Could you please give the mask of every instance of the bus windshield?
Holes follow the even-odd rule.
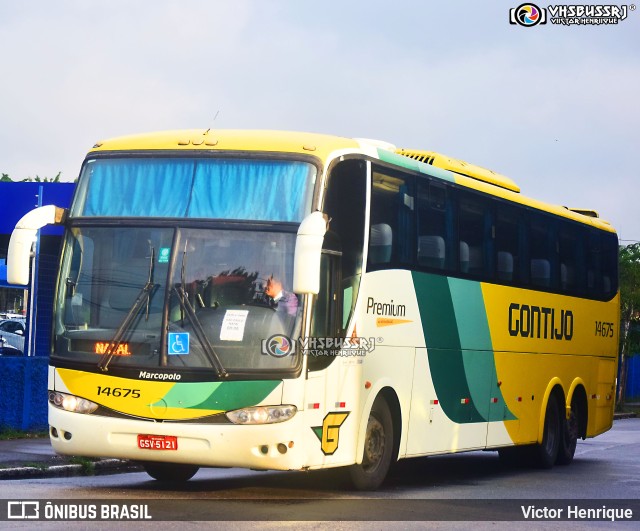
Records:
[[[220,365],[231,374],[235,371],[268,370],[286,371],[296,367],[297,357],[281,350],[267,349],[268,340],[290,341],[297,335],[300,324],[301,306],[298,297],[291,292],[294,233],[163,226],[153,227],[75,227],[69,230],[65,244],[56,306],[55,357],[98,364],[110,353],[109,368],[122,367],[156,368],[161,367],[218,369]]]
[[[309,211],[316,169],[312,164],[300,161],[223,158],[144,158],[126,157],[88,160],[84,166],[71,213],[71,217],[138,217],[220,219],[300,222]]]

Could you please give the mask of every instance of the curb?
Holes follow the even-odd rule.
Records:
[[[627,419],[631,418],[635,418],[637,417],[637,413],[633,412],[630,412],[626,413],[615,413],[614,416],[614,420]]]
[[[35,478],[86,476],[102,474],[137,471],[143,470],[141,466],[126,460],[112,459],[103,459],[92,463],[88,470],[86,465],[78,464],[71,464],[47,466],[42,468],[38,467],[17,467],[0,469],[0,480]]]

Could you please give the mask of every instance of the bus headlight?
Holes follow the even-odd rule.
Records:
[[[49,402],[55,407],[71,412],[89,414],[95,411],[98,407],[98,405],[88,400],[64,393],[49,391]]]
[[[280,406],[266,406],[245,408],[227,412],[226,416],[232,423],[245,425],[252,424],[266,424],[283,422],[288,420],[296,414],[297,408],[292,405],[284,405]]]

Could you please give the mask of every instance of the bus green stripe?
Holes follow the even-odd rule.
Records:
[[[259,380],[257,381],[240,381],[205,383],[179,383],[173,386],[164,398],[167,407],[177,407],[191,409],[216,410],[227,411],[256,405],[266,398],[281,382],[277,380]]]
[[[446,415],[454,422],[461,423],[510,420],[516,418],[507,407],[499,387],[491,338],[481,285],[477,282],[413,272],[413,279],[422,321],[432,379],[436,393]],[[463,398],[470,398],[470,404],[461,404]]]
[[[453,278],[449,278],[448,282],[456,321],[459,325],[457,330],[460,340],[465,375],[469,389],[471,400],[483,418],[490,420],[491,414],[489,391],[490,382],[496,381],[491,340],[480,283]]]
[[[453,174],[446,170],[417,161],[406,156],[397,154],[383,149],[377,149],[379,160],[416,171],[450,182],[455,182]]]
[[[446,415],[456,423],[482,422],[486,420],[472,403],[461,404],[461,398],[470,398],[471,394],[467,380],[454,308],[447,277],[414,272],[412,274],[424,332],[431,375],[437,397]]]

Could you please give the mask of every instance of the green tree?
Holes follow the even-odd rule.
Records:
[[[56,176],[52,178],[46,178],[48,177],[40,178],[37,174],[35,178],[33,178],[29,177],[23,180],[23,182],[52,182],[56,183],[60,182],[61,172],[58,172]]]
[[[618,405],[623,404],[626,389],[627,369],[627,358],[640,350],[640,242],[620,247],[619,256],[619,267],[621,302],[620,345],[619,353],[620,377],[617,401]]]
[[[9,175],[5,173],[2,173],[0,178],[0,182],[13,182]]]

